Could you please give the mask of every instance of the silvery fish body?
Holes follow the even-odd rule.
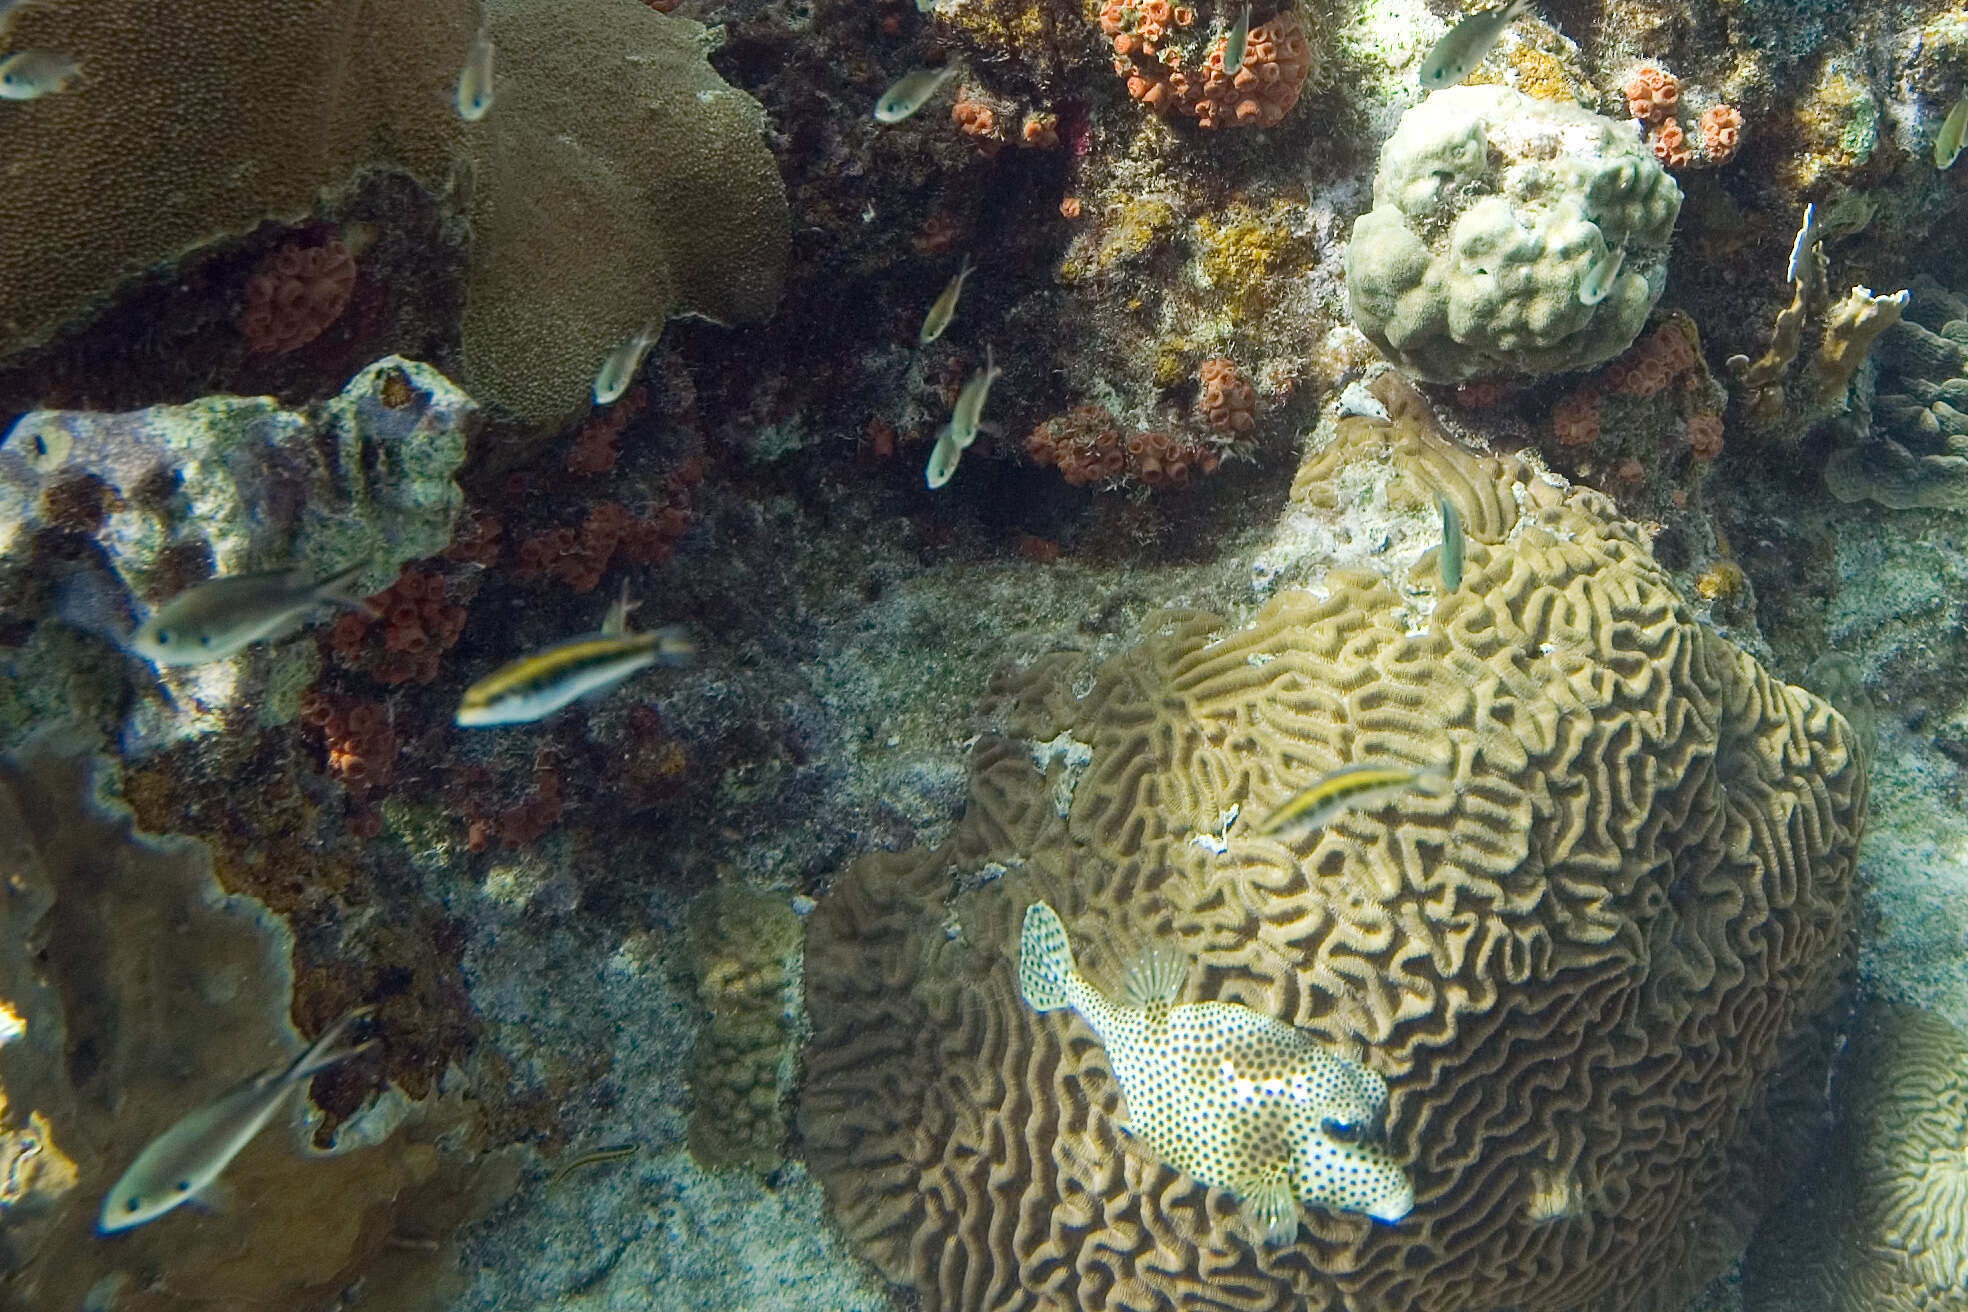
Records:
[[[884,124],[894,124],[907,119],[920,110],[958,70],[958,65],[952,64],[939,68],[920,68],[912,70],[897,81],[878,100],[873,112],[874,119]]]
[[[183,1117],[146,1146],[105,1197],[97,1225],[104,1235],[126,1230],[162,1216],[206,1189],[271,1119],[289,1093],[317,1073],[364,1050],[366,1043],[346,1048],[336,1047],[348,1026],[367,1011],[358,1011],[342,1018],[290,1064],[269,1068],[210,1104]]]
[[[1458,21],[1431,49],[1421,66],[1418,80],[1425,91],[1435,91],[1460,84],[1483,60],[1495,46],[1503,33],[1527,8],[1529,0],[1500,0],[1500,2],[1471,12]]]
[[[456,92],[456,110],[461,119],[468,122],[476,122],[484,118],[494,102],[493,69],[495,52],[493,43],[487,34],[481,31],[470,46],[458,80]]]
[[[1036,1011],[1073,1008],[1097,1034],[1126,1103],[1127,1127],[1169,1165],[1238,1195],[1254,1229],[1269,1243],[1286,1243],[1297,1233],[1301,1203],[1363,1213],[1383,1222],[1397,1222],[1411,1211],[1415,1192],[1405,1173],[1377,1141],[1389,1091],[1382,1077],[1279,1020],[1232,1002],[1178,1003],[1188,964],[1172,953],[1152,954],[1130,975],[1126,1000],[1112,1002],[1077,973],[1065,926],[1047,903],[1036,902],[1028,909],[1021,934],[1019,968],[1020,993]]]
[[[1581,303],[1590,306],[1603,302],[1616,284],[1623,265],[1625,250],[1624,246],[1615,246],[1598,258],[1589,268],[1579,287],[1578,298]]]
[[[1225,73],[1235,73],[1244,63],[1247,50],[1251,16],[1251,6],[1246,3],[1227,36],[1222,62]]]
[[[957,273],[946,286],[929,309],[919,333],[919,344],[927,345],[937,340],[947,328],[952,320],[964,281],[973,270],[967,253]]]
[[[76,80],[80,72],[79,65],[70,57],[46,51],[24,50],[0,59],[0,99],[25,101],[65,90]]]
[[[509,663],[471,686],[464,694],[454,720],[460,727],[493,727],[538,721],[581,698],[606,692],[641,670],[658,663],[674,666],[685,664],[695,650],[679,627],[671,627],[648,632],[605,631],[559,643]]]
[[[593,399],[597,405],[611,405],[625,395],[640,370],[647,354],[660,334],[660,327],[647,327],[617,346],[602,363],[593,384]]]
[[[155,610],[130,639],[132,648],[157,665],[194,665],[229,658],[253,643],[280,636],[315,606],[332,602],[367,611],[367,603],[349,590],[370,562],[366,560],[319,581],[300,568],[217,577],[193,586]]]
[[[1935,140],[1934,157],[1936,168],[1944,170],[1952,166],[1963,150],[1964,139],[1968,137],[1968,93],[1964,93],[1953,105],[1944,120]]]
[[[1003,371],[995,366],[991,347],[987,345],[986,368],[971,375],[963,385],[954,406],[949,426],[951,439],[959,449],[967,449],[974,441],[980,430],[982,412],[991,387]]]
[[[953,440],[950,425],[944,424],[938,431],[925,471],[925,483],[930,490],[939,489],[949,483],[958,466],[963,448]]]

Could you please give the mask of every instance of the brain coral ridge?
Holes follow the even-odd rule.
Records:
[[[1281,592],[1247,624],[1174,612],[1141,645],[1094,666],[1066,652],[992,683],[965,816],[940,848],[867,856],[841,878],[809,921],[805,981],[813,1028],[799,1126],[836,1217],[863,1255],[930,1309],[1272,1309],[1663,1308],[1729,1259],[1769,1184],[1754,1167],[1768,1086],[1812,1010],[1825,1004],[1850,930],[1848,896],[1866,789],[1851,730],[1825,702],[1780,682],[1691,614],[1632,526],[1595,493],[1557,491],[1474,455],[1399,456],[1401,445],[1440,441],[1398,417],[1350,420],[1300,483],[1330,487],[1343,464],[1395,460],[1395,483],[1488,472],[1461,588],[1424,608],[1419,592],[1365,572],[1333,572],[1316,590]],[[1195,961],[1182,1001],[1233,1001],[1296,1026],[1387,1079],[1386,1148],[1416,1184],[1414,1213],[1395,1225],[1311,1207],[1288,1245],[1254,1246],[1231,1198],[1161,1163],[1129,1133],[1105,1053],[1083,1023],[1033,1013],[1015,981],[1020,917],[1039,899],[1059,911],[1089,982],[1117,996],[1129,961],[1147,947],[1175,946]],[[1368,758],[1445,768],[1455,790],[1352,813],[1290,844],[1252,834],[1248,821],[1338,765]]]

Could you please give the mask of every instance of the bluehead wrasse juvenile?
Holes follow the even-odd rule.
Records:
[[[494,103],[493,67],[494,63],[494,45],[487,33],[481,30],[469,48],[456,87],[456,110],[460,119],[475,123],[483,118]]]
[[[967,253],[957,273],[950,281],[932,304],[919,331],[919,345],[926,345],[935,342],[948,327],[953,318],[964,281],[973,270]]]
[[[662,325],[658,322],[647,326],[619,345],[605,358],[594,380],[592,396],[596,405],[610,405],[626,394],[640,370],[647,354],[660,335]]]
[[[625,1144],[600,1148],[583,1153],[560,1166],[548,1180],[546,1188],[554,1188],[573,1172],[592,1165],[622,1160],[633,1157],[640,1151],[636,1144]]]
[[[1465,551],[1465,538],[1460,512],[1446,495],[1439,495],[1437,501],[1442,524],[1443,540],[1438,559],[1438,563],[1445,588],[1450,594],[1460,589],[1463,578]]]
[[[1937,170],[1944,170],[1952,166],[1963,150],[1964,138],[1968,136],[1968,92],[1964,92],[1951,108],[1943,121],[1934,145],[1934,159]]]
[[[987,355],[985,368],[969,377],[963,385],[954,406],[949,426],[951,439],[959,449],[967,449],[974,441],[980,429],[982,412],[991,386],[1002,373],[995,365],[991,347],[987,344]]]
[[[1245,3],[1239,16],[1227,35],[1222,61],[1223,71],[1227,74],[1234,74],[1244,63],[1247,47],[1251,16],[1251,4]]]
[[[131,648],[157,665],[193,665],[230,658],[250,644],[280,636],[316,606],[333,602],[376,615],[364,597],[349,590],[371,562],[365,560],[320,580],[300,568],[210,578],[179,594],[153,612],[137,629],[130,641]]]
[[[925,483],[930,490],[939,489],[949,483],[958,466],[963,448],[956,444],[952,437],[950,425],[946,424],[939,428],[925,471]]]
[[[876,104],[872,116],[882,124],[894,124],[907,119],[920,110],[958,71],[959,66],[954,63],[938,68],[917,68],[904,75],[885,91]]]
[[[1580,284],[1577,295],[1580,303],[1590,306],[1598,304],[1605,300],[1615,286],[1623,264],[1625,249],[1622,245],[1609,250],[1590,266]]]
[[[77,79],[80,73],[79,65],[70,57],[45,51],[23,50],[0,60],[0,99],[27,101],[65,90]]]
[[[97,1227],[103,1235],[120,1232],[156,1219],[208,1188],[246,1145],[265,1127],[293,1089],[304,1086],[310,1077],[369,1048],[373,1040],[346,1047],[338,1046],[348,1027],[374,1010],[363,1007],[341,1018],[291,1063],[268,1068],[206,1106],[183,1117],[148,1144],[105,1196]]]
[[[1296,793],[1264,817],[1253,831],[1260,835],[1274,835],[1287,830],[1309,830],[1323,828],[1348,810],[1375,808],[1404,793],[1414,791],[1439,797],[1451,788],[1448,779],[1438,771],[1402,765],[1358,764],[1336,770]]]
[[[1506,29],[1522,15],[1528,6],[1528,0],[1500,0],[1465,14],[1432,48],[1420,67],[1419,82],[1424,91],[1432,91],[1458,85],[1487,57]]]
[[[626,603],[613,605],[601,632],[564,641],[507,664],[466,689],[454,719],[459,727],[489,727],[536,722],[583,697],[604,693],[650,665],[683,666],[696,652],[681,627],[673,626],[647,632],[630,632],[626,626]]]

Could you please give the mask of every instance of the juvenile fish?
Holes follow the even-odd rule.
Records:
[[[362,596],[350,590],[371,562],[365,560],[318,581],[301,568],[215,577],[182,592],[153,612],[130,639],[132,648],[155,664],[175,666],[195,665],[229,658],[251,644],[283,635],[316,606],[332,602],[360,610],[374,618],[376,612]]]
[[[660,335],[660,324],[651,324],[616,347],[605,359],[595,378],[592,393],[597,405],[611,405],[627,392],[641,368],[647,354]]]
[[[486,32],[480,30],[469,49],[456,87],[456,109],[459,117],[466,122],[476,122],[482,119],[492,106],[494,99],[493,75],[494,45]]]
[[[992,385],[1003,372],[995,366],[991,348],[987,343],[986,365],[983,370],[972,374],[965,382],[954,405],[949,427],[950,437],[959,449],[967,449],[975,440],[980,430],[982,411]]]
[[[925,471],[925,483],[930,490],[939,489],[949,483],[957,469],[963,448],[957,445],[952,438],[950,425],[946,424],[939,428]]]
[[[1238,18],[1231,28],[1227,37],[1223,57],[1223,68],[1226,73],[1233,73],[1243,66],[1247,49],[1251,15],[1251,5],[1246,3]]]
[[[1620,274],[1625,254],[1625,247],[1613,247],[1590,266],[1579,287],[1578,298],[1581,303],[1589,306],[1601,303],[1611,292]]]
[[[268,1068],[209,1105],[184,1116],[145,1147],[104,1198],[97,1227],[102,1234],[112,1234],[146,1223],[170,1211],[207,1188],[273,1117],[291,1090],[302,1086],[315,1074],[364,1051],[371,1043],[337,1047],[348,1026],[372,1010],[364,1007],[340,1019],[290,1064]]]
[[[80,75],[79,65],[67,56],[44,51],[24,50],[0,60],[0,99],[27,101],[67,89]]]
[[[570,639],[509,663],[466,689],[454,720],[460,727],[490,727],[535,722],[584,697],[604,693],[653,663],[681,667],[695,654],[695,648],[679,625],[647,632],[630,632],[625,621],[629,605],[626,598],[612,607],[600,633]]]
[[[1443,540],[1438,559],[1441,575],[1446,591],[1452,593],[1460,589],[1463,578],[1465,551],[1465,537],[1460,512],[1446,495],[1438,496],[1438,508],[1442,524]]]
[[[1251,1228],[1268,1244],[1288,1243],[1299,1229],[1301,1204],[1364,1214],[1388,1224],[1401,1220],[1413,1209],[1413,1184],[1377,1139],[1389,1092],[1382,1076],[1274,1017],[1233,1002],[1178,1003],[1190,964],[1171,949],[1148,953],[1129,973],[1125,998],[1113,1002],[1078,974],[1065,925],[1043,900],[1027,909],[1020,938],[1019,981],[1022,997],[1038,1012],[1073,1008],[1098,1037],[1125,1102],[1126,1127],[1169,1165],[1237,1196]]]
[[[914,115],[959,71],[955,63],[938,68],[920,68],[912,70],[892,85],[878,100],[873,112],[874,119],[884,124],[898,123]]]
[[[1968,93],[1964,93],[1950,109],[1942,124],[1934,145],[1934,157],[1936,168],[1943,171],[1951,166],[1962,152],[1965,137],[1968,137]]]
[[[919,345],[927,345],[937,340],[948,327],[953,317],[964,281],[973,269],[967,253],[957,273],[950,281],[931,306],[919,331]]]
[[[1265,816],[1254,829],[1258,835],[1275,835],[1288,830],[1309,830],[1323,828],[1348,810],[1376,808],[1411,790],[1438,797],[1449,790],[1449,781],[1439,772],[1398,765],[1360,764],[1338,769],[1298,792]]]
[[[1465,15],[1433,46],[1420,67],[1419,81],[1423,90],[1432,91],[1458,85],[1484,60],[1500,39],[1503,32],[1526,11],[1528,0],[1500,0]]]

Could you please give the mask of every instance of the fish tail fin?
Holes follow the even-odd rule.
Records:
[[[618,636],[628,633],[628,615],[640,602],[631,599],[629,582],[624,578],[618,600],[612,604],[605,617],[601,630],[605,635]]]
[[[376,1040],[370,1039],[348,1046],[342,1046],[341,1041],[351,1026],[373,1015],[376,1010],[375,1006],[362,1006],[349,1011],[326,1030],[297,1058],[287,1072],[287,1082],[296,1083],[357,1055],[375,1045]]]
[[[319,581],[315,591],[322,600],[332,601],[360,611],[372,621],[382,618],[381,614],[365,595],[356,589],[356,582],[373,562],[366,558]]]
[[[1019,980],[1021,995],[1036,1011],[1047,1012],[1072,1005],[1072,987],[1078,977],[1066,929],[1056,912],[1044,900],[1032,904],[1026,912],[1021,935]]]
[[[670,625],[651,632],[657,663],[675,668],[686,665],[696,656],[697,647],[681,625]]]

